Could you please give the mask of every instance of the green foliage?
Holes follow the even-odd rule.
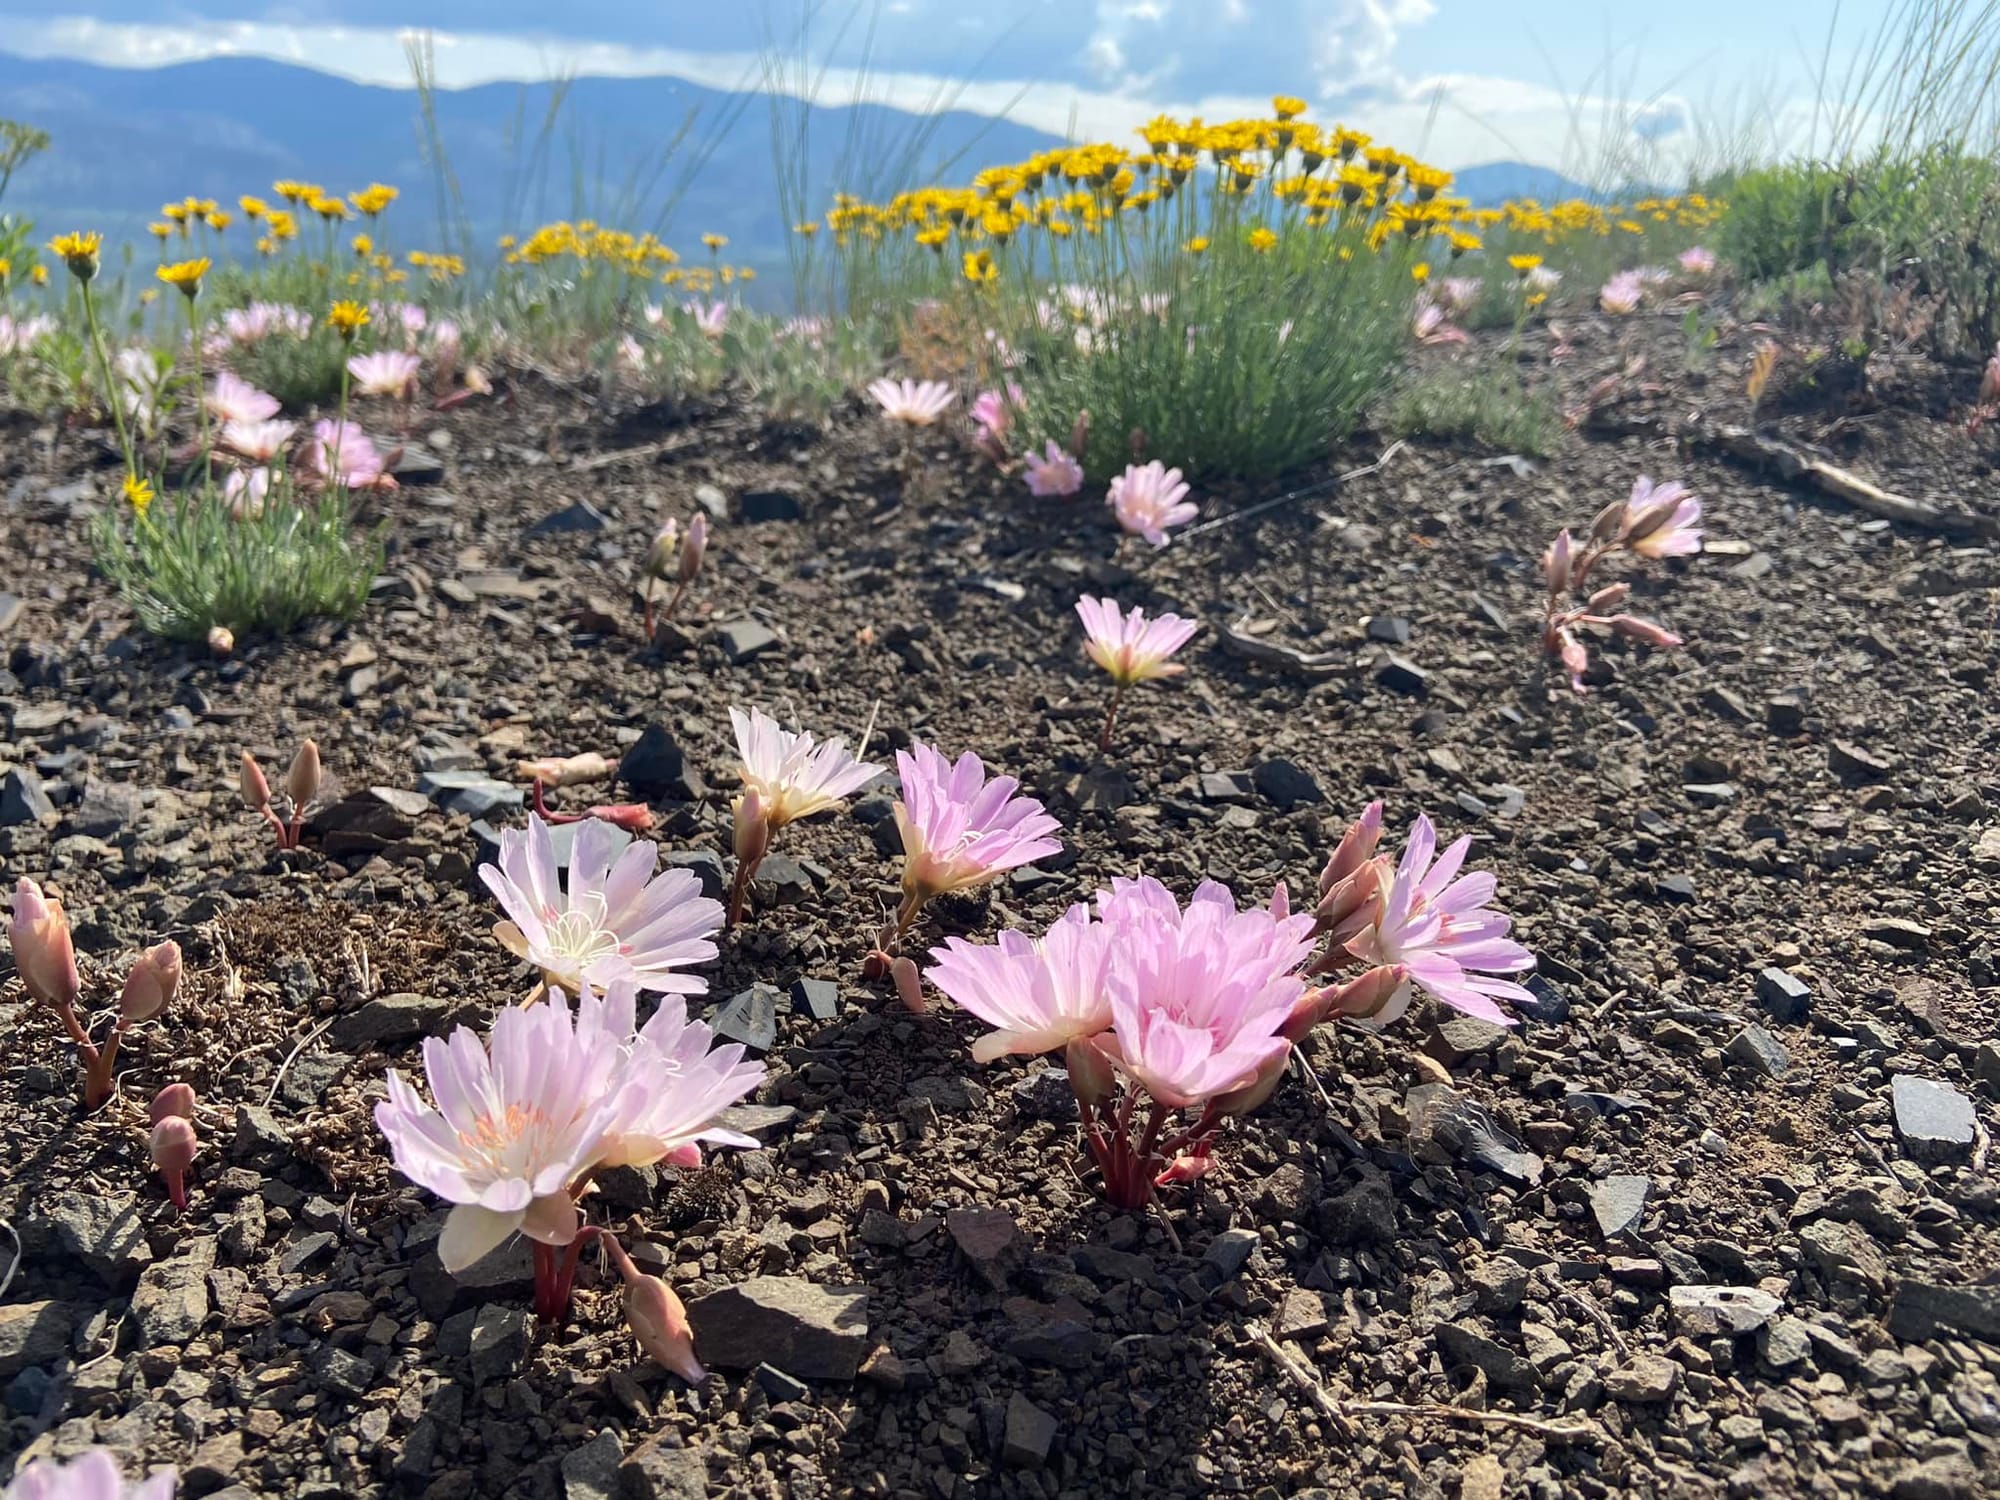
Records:
[[[1743,278],[1765,282],[1826,263],[1836,252],[1849,195],[1846,183],[1831,169],[1811,162],[1797,161],[1745,172],[1711,190],[1727,198],[1730,207],[1718,231],[1718,252]]]
[[[1390,431],[1401,437],[1426,437],[1467,443],[1500,452],[1543,458],[1554,452],[1561,439],[1562,423],[1553,403],[1546,397],[1526,390],[1515,377],[1473,364],[1455,363],[1420,374],[1403,385],[1392,398],[1385,417]]]
[[[333,331],[321,324],[304,337],[278,332],[236,350],[229,359],[237,375],[278,399],[287,408],[298,412],[314,405],[329,405],[338,398],[344,365],[351,350]]]
[[[122,501],[98,515],[92,526],[95,565],[121,592],[144,630],[175,641],[201,641],[218,624],[240,637],[254,631],[287,632],[311,617],[351,618],[361,610],[384,555],[380,537],[356,539],[347,493],[336,488],[317,495],[298,489],[283,475],[275,478],[262,513],[236,518],[220,488],[212,483],[162,496],[136,515]]]

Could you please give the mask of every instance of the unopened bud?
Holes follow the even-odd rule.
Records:
[[[176,995],[182,978],[182,955],[176,942],[165,941],[144,952],[129,971],[120,999],[120,1019],[122,1024],[138,1024],[152,1019],[161,1013]]]
[[[1618,535],[1626,516],[1627,502],[1621,500],[1609,503],[1594,517],[1587,534],[1589,540],[1596,545],[1606,542]]]
[[[1368,805],[1361,816],[1346,830],[1339,844],[1321,871],[1318,882],[1319,895],[1323,898],[1337,885],[1348,878],[1373,857],[1382,832],[1383,803],[1378,799]]]
[[[527,781],[540,781],[550,789],[609,780],[615,773],[619,763],[596,752],[585,752],[565,757],[549,757],[517,761],[515,769],[516,778]]]
[[[8,934],[16,965],[31,998],[60,1010],[73,1009],[81,994],[81,981],[76,962],[69,921],[59,900],[46,897],[37,882],[24,877],[18,882],[13,902]]]
[[[287,792],[296,810],[301,812],[316,800],[321,784],[322,774],[319,752],[315,742],[309,738],[302,743],[287,773]]]
[[[269,808],[271,800],[269,784],[259,765],[249,752],[245,750],[242,754],[239,775],[239,787],[245,804],[254,812],[263,812]]]
[[[680,547],[678,582],[683,586],[690,584],[698,574],[704,557],[709,536],[708,522],[705,514],[697,513],[690,521]]]
[[[1408,969],[1401,965],[1386,965],[1372,969],[1332,991],[1328,999],[1327,1013],[1352,1019],[1373,1021],[1380,1024],[1393,1017],[1387,1014],[1400,996],[1401,1005],[1394,1014],[1400,1015],[1408,1006]]]
[[[1148,435],[1144,427],[1134,426],[1128,435],[1128,446],[1133,464],[1141,464],[1145,463],[1149,445]]]
[[[1590,612],[1599,613],[1618,607],[1629,597],[1631,590],[1629,583],[1619,582],[1602,588],[1589,597],[1586,607]]]
[[[226,627],[219,624],[211,627],[207,634],[207,644],[212,654],[218,657],[227,657],[233,653],[235,642],[234,634]]]
[[[669,518],[662,526],[652,542],[643,565],[643,574],[663,582],[670,580],[674,573],[680,546],[681,528],[677,519]]]
[[[648,831],[654,827],[657,820],[650,807],[644,804],[604,804],[591,807],[586,810],[586,816],[608,823],[630,832],[639,833]]]
[[[1569,530],[1565,528],[1559,532],[1544,556],[1542,566],[1549,590],[1552,595],[1562,595],[1567,593],[1570,587],[1572,563],[1572,544]]]
[[[169,1196],[176,1208],[185,1210],[187,1206],[185,1175],[198,1152],[198,1141],[192,1123],[181,1116],[167,1116],[153,1125],[150,1138],[151,1160],[165,1182]]]
[[[1653,503],[1629,512],[1622,533],[1623,540],[1629,544],[1643,540],[1657,531],[1671,519],[1679,507],[1681,496],[1677,494],[1671,498]]]
[[[606,1235],[601,1241],[608,1249],[624,1281],[623,1303],[628,1324],[645,1354],[694,1385],[707,1375],[694,1353],[692,1332],[684,1306],[674,1291],[661,1278],[641,1273],[615,1236]]]
[[[1662,647],[1676,647],[1683,644],[1682,638],[1654,622],[1638,617],[1621,614],[1610,618],[1605,623],[1619,633]]]
[[[149,1108],[149,1122],[156,1125],[166,1118],[172,1117],[193,1120],[197,1099],[191,1086],[183,1081],[165,1085],[156,1095]]]
[[[769,849],[771,832],[768,814],[763,799],[755,788],[746,790],[737,800],[734,809],[733,850],[740,865],[751,868],[762,861]]]
[[[1314,911],[1316,932],[1329,936],[1333,947],[1338,948],[1380,920],[1383,903],[1389,883],[1385,857],[1371,859],[1329,890],[1321,899]]]
[[[901,1002],[906,1010],[913,1014],[924,1014],[928,1008],[922,990],[919,972],[915,962],[905,955],[892,960],[889,971]]]
[[[1580,679],[1589,666],[1588,652],[1581,640],[1571,633],[1564,632],[1561,639],[1560,656],[1565,668],[1573,679]]]
[[[1087,409],[1080,411],[1074,421],[1068,447],[1070,453],[1081,456],[1088,444],[1091,422],[1090,414]]]

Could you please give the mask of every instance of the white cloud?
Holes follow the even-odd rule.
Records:
[[[1661,102],[1573,99],[1545,86],[1471,74],[1401,79],[1390,58],[1400,29],[1429,17],[1433,0],[1293,0],[1298,17],[1318,18],[1306,31],[1321,87],[1346,94],[1341,120],[1450,168],[1506,157],[1559,168],[1608,158],[1653,144],[1668,146],[1687,133],[1684,102],[1671,132]],[[1224,119],[1267,111],[1268,93],[1205,93],[1180,86],[1180,73],[1144,47],[1143,27],[1175,27],[1177,0],[1101,0],[1095,46],[1120,82],[1095,90],[1044,81],[942,79],[932,74],[828,69],[816,75],[820,103],[844,103],[856,98],[922,112],[947,99],[954,108],[1009,118],[1054,135],[1131,142],[1135,125],[1159,111]],[[413,33],[391,29],[247,22],[128,25],[78,18],[20,21],[10,29],[4,50],[26,57],[67,58],[136,69],[227,55],[273,58],[381,86],[410,85],[404,47]],[[449,89],[509,81],[540,81],[559,75],[668,76],[723,90],[762,87],[761,59],[749,52],[706,52],[473,32],[436,32],[432,37],[438,82]],[[1262,21],[1220,22],[1217,38],[1244,25],[1274,25],[1268,9]],[[1215,0],[1188,0],[1213,21],[1223,9]],[[1131,70],[1130,57],[1149,59],[1155,67],[1142,77]]]

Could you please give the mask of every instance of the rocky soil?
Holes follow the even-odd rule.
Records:
[[[1731,332],[1695,375],[1678,366],[1680,322],[1574,320],[1554,374],[1569,404],[1650,340],[1649,389],[1592,416],[1549,462],[1415,444],[1387,458],[1373,435],[1289,486],[1202,492],[1203,520],[1163,553],[1118,548],[1100,501],[1032,501],[941,436],[906,494],[893,441],[857,409],[824,434],[771,430],[737,409],[613,412],[534,382],[418,430],[373,603],[354,625],[244,645],[227,663],[143,639],[88,567],[81,519],[116,491],[102,436],[0,416],[0,868],[48,882],[69,905],[101,1008],[139,945],[174,935],[191,962],[185,998],[127,1044],[118,1099],[84,1118],[56,1027],[7,979],[1,1215],[20,1241],[0,1318],[1,1455],[67,1454],[96,1441],[181,1468],[190,1496],[800,1497],[1877,1495],[1942,1500],[1994,1492],[2000,1471],[2000,1052],[1994,1019],[2000,804],[1991,680],[2000,567],[1989,543],[1897,525],[1754,471],[1685,435],[1692,413],[1740,423],[1751,335]],[[369,1115],[387,1067],[415,1068],[420,1037],[517,999],[529,978],[487,935],[497,912],[473,875],[495,829],[521,821],[520,755],[624,752],[622,796],[652,803],[664,860],[726,875],[731,703],[886,750],[918,736],[1021,776],[1065,823],[1064,854],[929,917],[927,937],[1043,924],[1116,873],[1299,890],[1367,799],[1471,833],[1540,962],[1537,1010],[1510,1032],[1421,1007],[1387,1035],[1319,1035],[1272,1101],[1225,1141],[1219,1172],[1149,1216],[1112,1213],[1094,1195],[1058,1079],[1038,1063],[973,1067],[962,1013],[906,1014],[858,974],[897,874],[887,795],[785,832],[708,984],[724,1030],[765,1050],[772,1079],[740,1118],[767,1145],[690,1173],[613,1173],[592,1207],[687,1299],[710,1378],[694,1389],[637,1356],[609,1276],[588,1263],[565,1327],[532,1323],[522,1246],[451,1279],[433,1254],[441,1206],[391,1174]],[[1688,637],[1684,651],[1606,642],[1581,700],[1537,659],[1540,549],[1644,473],[1688,482],[1706,503],[1707,554],[1634,574],[1637,607]],[[1965,459],[1961,412],[1903,398],[1900,377],[1826,442],[1836,461],[1939,504],[2000,513]],[[1071,603],[1085,590],[1201,618],[1186,676],[1133,695],[1111,755],[1094,753],[1104,688],[1081,658]],[[233,793],[239,749],[278,763],[308,734],[345,785],[298,852],[279,856]],[[639,641],[632,580],[658,519],[706,506],[720,523],[709,566],[663,652]],[[174,1078],[197,1088],[204,1145],[184,1216],[145,1169],[144,1102]],[[1801,444],[1827,434],[1784,411],[1769,420]],[[1969,399],[1977,372],[1923,375]]]

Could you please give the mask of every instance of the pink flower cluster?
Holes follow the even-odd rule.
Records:
[[[1621,549],[1650,560],[1691,555],[1701,550],[1701,502],[1678,483],[1655,484],[1644,475],[1638,478],[1628,499],[1605,506],[1579,544],[1565,527],[1543,556],[1542,567],[1548,591],[1543,638],[1545,652],[1562,660],[1574,692],[1587,692],[1583,679],[1589,667],[1589,652],[1579,631],[1586,626],[1603,628],[1660,647],[1679,647],[1681,638],[1653,621],[1622,612],[1632,586],[1622,581],[1589,591],[1588,578],[1602,559]],[[1581,607],[1574,602],[1577,594],[1586,595]]]
[[[1462,873],[1471,838],[1461,838],[1438,856],[1433,825],[1420,815],[1399,863],[1375,853],[1383,822],[1377,802],[1350,829],[1320,875],[1320,900],[1311,912],[1292,913],[1282,885],[1268,906],[1240,910],[1226,887],[1206,881],[1184,908],[1156,879],[1117,880],[1089,906],[1073,906],[1039,939],[1008,930],[991,947],[953,938],[932,951],[926,977],[943,993],[995,1029],[972,1046],[975,1060],[1062,1051],[1083,1116],[1086,1138],[1113,1203],[1136,1208],[1160,1186],[1205,1172],[1214,1133],[1224,1120],[1258,1106],[1275,1087],[1293,1044],[1315,1025],[1337,1015],[1380,1025],[1408,1009],[1412,984],[1449,1006],[1500,1024],[1512,1024],[1499,1002],[1533,1000],[1519,984],[1493,976],[1533,966],[1532,954],[1508,937],[1509,919],[1489,906],[1497,886],[1490,873]],[[1313,978],[1358,965],[1359,976],[1315,986]],[[1153,1103],[1143,1128],[1135,1123],[1140,1094]],[[1196,1111],[1193,1123],[1176,1123],[1183,1111]]]

